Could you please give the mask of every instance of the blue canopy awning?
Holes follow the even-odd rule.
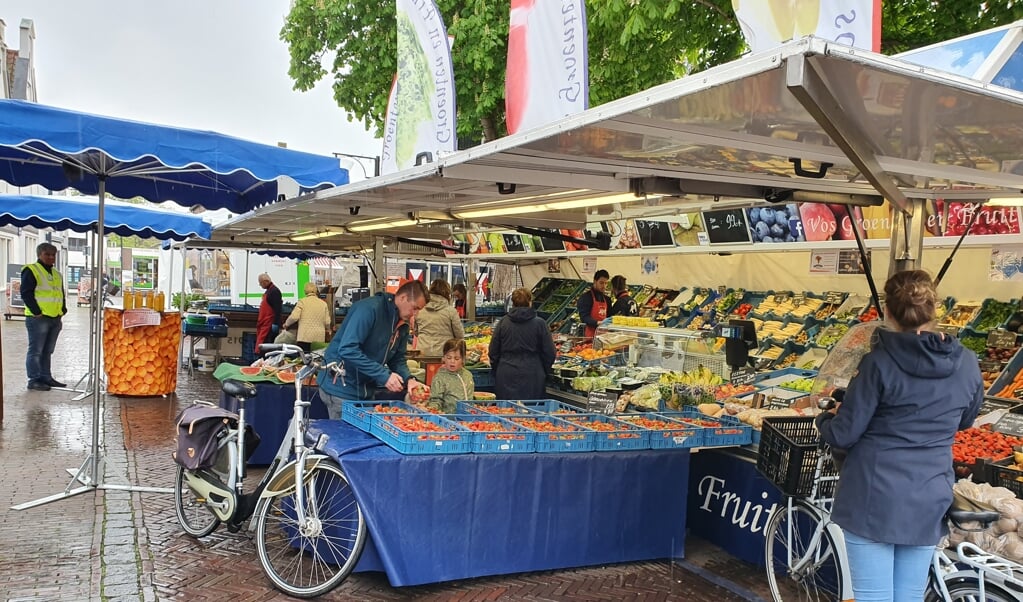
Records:
[[[83,197],[41,196],[23,195],[0,195],[0,225],[29,226],[79,232],[96,231],[98,199]],[[105,202],[104,225],[105,232],[126,236],[136,235],[145,238],[154,238],[162,240],[183,240],[196,237],[209,239],[212,225],[197,216],[109,200]]]
[[[242,140],[214,132],[184,129],[88,114],[23,101],[0,99],[0,178],[16,186],[41,185],[50,190],[63,190],[71,186],[85,194],[101,194],[100,180],[105,180],[105,193],[122,198],[142,197],[153,202],[172,201],[186,206],[199,205],[209,209],[225,208],[240,214],[278,199],[277,177],[286,176],[296,181],[300,191],[309,191],[348,183],[348,173],[336,159]]]

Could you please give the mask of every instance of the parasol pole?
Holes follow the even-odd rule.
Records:
[[[96,486],[101,483],[100,466],[100,432],[101,414],[103,410],[102,395],[102,379],[98,376],[103,368],[102,359],[104,308],[101,300],[95,309],[94,318],[94,324],[95,340],[93,345],[91,362],[96,372],[92,380],[93,398],[93,409],[91,453],[91,474],[89,484]],[[99,250],[105,238],[105,174],[98,174],[98,199],[97,246],[98,251],[95,263],[96,278],[105,273],[105,249]]]

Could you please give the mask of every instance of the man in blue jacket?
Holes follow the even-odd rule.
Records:
[[[321,371],[317,380],[321,394],[331,419],[340,419],[342,400],[371,400],[379,397],[400,399],[412,377],[407,366],[406,349],[409,337],[409,322],[429,302],[429,292],[420,280],[412,280],[402,285],[394,294],[384,293],[356,302],[351,308],[324,353],[325,363],[337,362],[340,370],[337,374]]]

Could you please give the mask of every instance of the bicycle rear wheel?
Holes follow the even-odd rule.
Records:
[[[320,462],[309,470],[303,490],[306,522],[298,525],[294,491],[268,499],[258,509],[256,542],[258,556],[265,572],[279,590],[296,597],[316,597],[336,587],[352,572],[361,554],[366,538],[365,520],[349,483],[339,466],[332,462]]]
[[[220,521],[206,504],[204,500],[199,499],[188,485],[185,476],[185,469],[179,465],[176,473],[174,493],[175,501],[175,509],[178,521],[185,532],[194,537],[199,538],[211,534],[219,525]]]
[[[985,596],[981,599],[978,580],[974,578],[960,578],[950,580],[945,583],[950,595],[949,602],[1018,602],[1019,597],[993,584],[987,579],[985,583]],[[929,591],[926,600],[936,602],[941,601],[941,597]]]
[[[778,602],[840,600],[843,587],[840,555],[845,551],[839,550],[831,534],[824,528],[820,511],[802,502],[795,502],[790,513],[787,508],[777,508],[766,529],[765,558],[768,581],[774,600]],[[819,530],[819,537],[815,544],[813,540]]]

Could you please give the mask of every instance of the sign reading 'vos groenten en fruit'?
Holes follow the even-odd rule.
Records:
[[[456,112],[454,82],[450,50],[450,41],[441,16],[432,0],[396,0],[398,70],[391,91],[385,123],[384,142],[381,160],[381,173],[390,173],[411,167],[424,161],[437,161],[438,153],[456,150],[455,121]]]

